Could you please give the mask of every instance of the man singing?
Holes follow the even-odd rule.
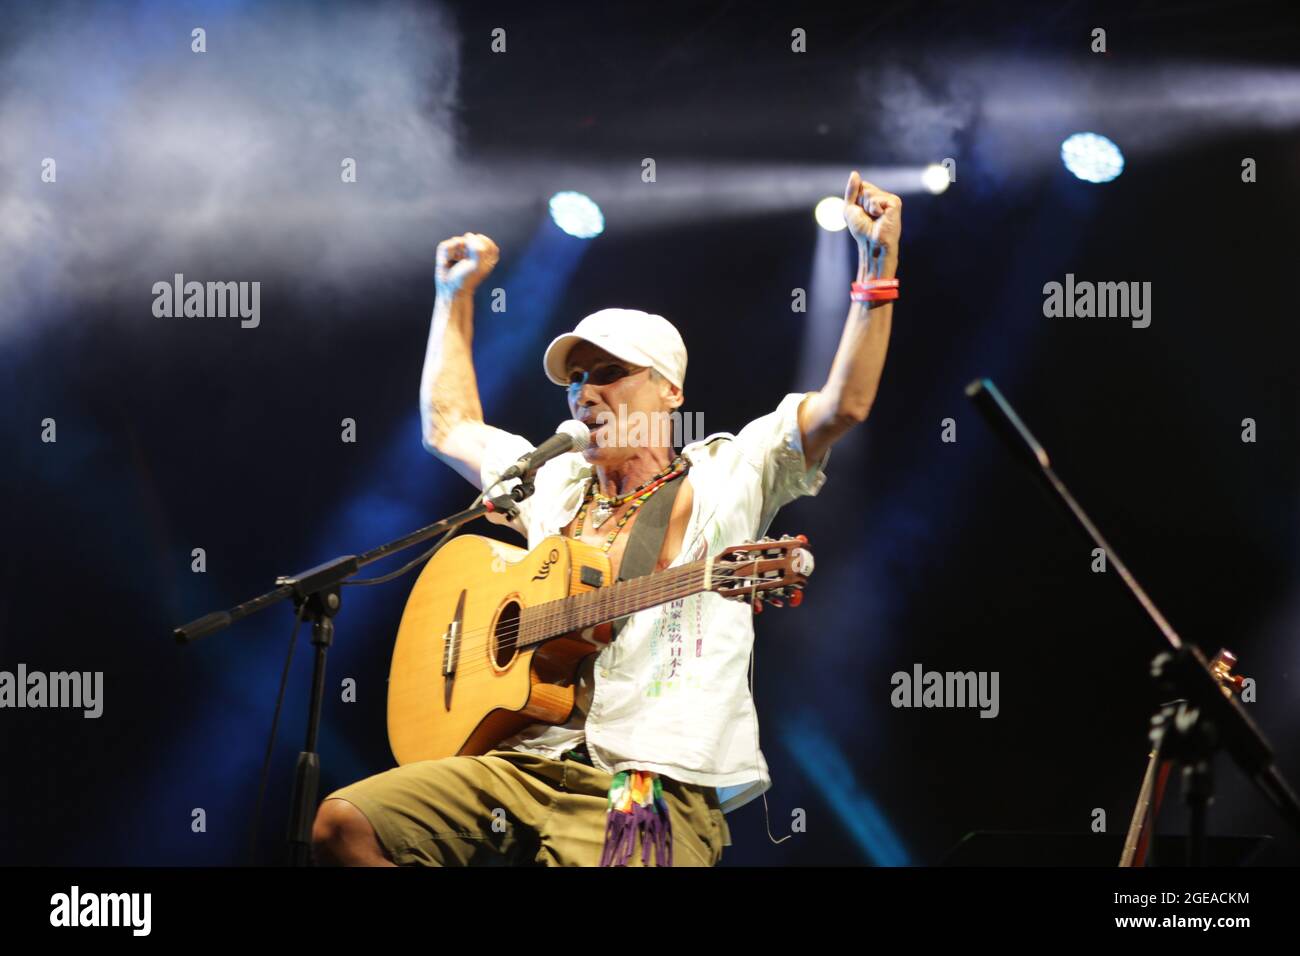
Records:
[[[627,616],[615,640],[587,658],[576,679],[574,710],[564,725],[534,723],[485,754],[409,763],[334,791],[320,805],[312,835],[317,861],[348,865],[650,865],[714,866],[731,840],[724,814],[760,795],[772,784],[758,744],[757,716],[746,678],[754,635],[749,605],[702,593]],[[550,460],[535,474],[535,491],[509,523],[534,546],[547,536],[563,533],[605,551],[616,579],[640,513],[650,516],[635,550],[658,559],[633,575],[685,564],[764,535],[781,505],[820,490],[831,445],[867,416],[875,399],[889,342],[901,224],[901,199],[862,180],[855,170],[845,188],[845,218],[859,248],[859,268],[842,337],[822,390],[790,394],[735,435],[718,433],[674,451],[662,421],[683,404],[687,353],[679,332],[663,317],[625,309],[599,310],[551,343],[542,359],[548,379],[566,389],[569,414],[593,428],[590,448]],[[437,295],[420,392],[424,446],[482,490],[534,446],[484,422],[472,359],[472,296],[497,263],[498,249],[488,237],[471,233],[447,240],[437,247]]]

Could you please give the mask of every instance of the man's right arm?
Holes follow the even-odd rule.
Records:
[[[481,234],[469,233],[440,242],[437,252],[436,282],[437,291],[420,388],[420,403],[423,446],[479,488],[484,450],[491,434],[484,422],[472,357],[473,319],[473,293],[481,281],[491,272],[500,254],[491,239]]]

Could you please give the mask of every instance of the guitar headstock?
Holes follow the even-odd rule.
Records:
[[[802,602],[804,584],[814,568],[813,556],[807,548],[808,540],[803,534],[781,538],[765,537],[755,542],[728,547],[714,558],[711,589],[724,597],[750,602],[757,614],[766,602],[781,607],[787,599],[792,606],[797,606]]]

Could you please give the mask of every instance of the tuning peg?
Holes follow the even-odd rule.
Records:
[[[803,599],[803,591],[796,588],[790,596],[790,603],[792,607],[798,607],[801,603]]]
[[[758,599],[757,599],[752,602],[752,609],[754,614],[758,614],[762,612],[763,608],[763,601]]]

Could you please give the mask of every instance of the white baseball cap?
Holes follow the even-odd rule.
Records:
[[[580,341],[590,342],[616,357],[638,365],[654,368],[671,383],[683,388],[687,359],[686,347],[678,330],[664,317],[633,309],[609,308],[592,313],[581,320],[573,331],[556,337],[547,348],[544,357],[544,368],[549,379],[558,385],[567,385],[566,362],[569,352]]]

